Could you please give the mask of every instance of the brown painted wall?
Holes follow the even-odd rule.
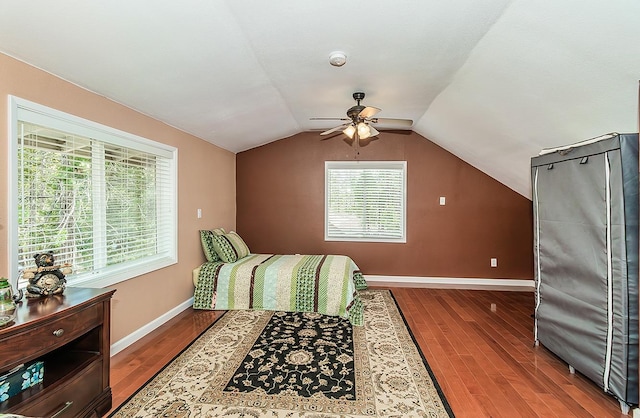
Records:
[[[338,137],[323,141],[317,133],[306,132],[237,154],[236,159],[237,229],[254,253],[321,253],[344,254],[351,256],[365,274],[399,276],[533,279],[532,220],[531,201],[493,179],[416,133],[407,134],[384,132],[380,138],[361,148],[358,160],[406,160],[408,173],[407,220],[407,244],[324,242],[324,161],[354,160],[355,151]],[[498,257],[498,268],[490,268],[491,257]],[[439,196],[446,196],[446,206],[439,206]]]
[[[4,204],[0,205],[0,276],[8,276],[7,246],[8,242],[7,218],[8,205],[15,204],[9,197],[7,178],[8,158],[7,95],[14,95],[71,114],[179,148],[178,149],[178,263],[168,267],[120,283],[114,286],[117,290],[112,301],[112,344],[193,297],[192,270],[205,260],[200,243],[198,230],[221,226],[230,229],[235,228],[235,155],[222,149],[114,102],[0,53],[0,148],[5,151],[0,153],[0,196]],[[198,207],[202,209],[203,216],[199,220],[196,216]],[[216,192],[206,193],[207,188]]]

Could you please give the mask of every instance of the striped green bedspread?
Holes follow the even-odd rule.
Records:
[[[314,312],[347,318],[353,325],[363,325],[363,306],[358,293],[359,289],[366,289],[366,283],[356,264],[349,257],[340,255],[289,255],[251,254],[234,263],[208,262],[201,266],[194,295],[194,308],[226,310],[237,309],[259,309],[279,311],[287,311]]]

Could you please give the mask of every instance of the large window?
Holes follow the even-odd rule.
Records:
[[[325,241],[406,242],[405,216],[406,212],[406,161],[338,161],[325,163]]]
[[[114,129],[17,98],[11,98],[11,166],[12,214],[12,236],[10,246],[11,271],[18,276],[23,269],[35,267],[34,254],[53,251],[57,263],[71,263],[73,273],[67,277],[70,284],[100,287],[113,284],[176,262],[176,149],[162,144]]]

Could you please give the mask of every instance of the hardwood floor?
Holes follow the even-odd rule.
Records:
[[[534,297],[532,292],[437,289],[391,288],[394,295],[418,343],[457,417],[502,417],[506,418],[523,417],[591,417],[595,418],[622,417],[618,402],[580,374],[570,375],[567,365],[542,346],[533,347],[533,319]],[[146,337],[114,356],[111,362],[111,382],[114,410],[202,332],[221,313],[188,309]]]

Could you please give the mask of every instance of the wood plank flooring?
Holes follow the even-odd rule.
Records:
[[[534,294],[530,292],[411,288],[390,288],[456,416],[476,418],[488,417],[499,418],[531,417],[558,418],[578,417],[589,418],[626,417],[621,414],[618,402],[589,380],[578,374],[569,374],[568,366],[545,348],[533,346],[533,324]],[[219,312],[188,309],[170,321],[112,358],[110,375],[114,410],[172,359],[215,320]]]

